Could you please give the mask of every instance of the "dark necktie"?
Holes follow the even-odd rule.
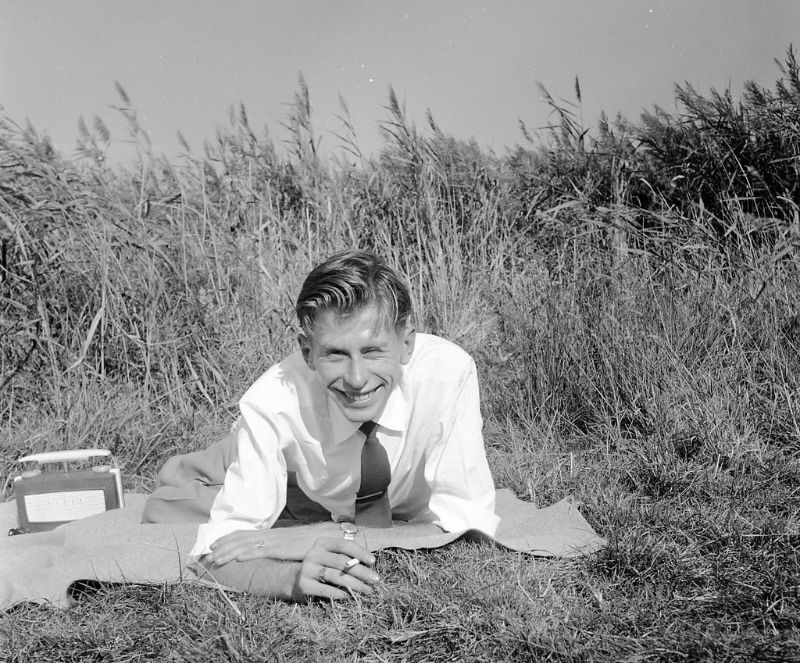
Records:
[[[387,528],[392,527],[392,518],[387,489],[391,479],[391,469],[386,451],[379,442],[375,433],[376,422],[368,421],[361,425],[360,430],[366,437],[361,456],[361,484],[356,497],[355,512],[355,520],[357,525],[370,527]]]

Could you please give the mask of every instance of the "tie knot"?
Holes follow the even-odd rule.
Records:
[[[378,424],[373,421],[367,421],[362,424],[359,429],[368,439],[372,433]]]

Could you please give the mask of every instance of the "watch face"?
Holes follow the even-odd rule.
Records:
[[[345,538],[353,538],[356,534],[358,530],[356,526],[350,522],[343,522],[339,524],[341,528],[344,533]]]

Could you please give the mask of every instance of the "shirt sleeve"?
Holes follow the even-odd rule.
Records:
[[[197,538],[190,556],[199,557],[210,552],[210,545],[221,537],[238,530],[268,528],[274,524],[286,503],[287,466],[279,444],[274,424],[254,407],[244,402],[241,404],[242,416],[237,439],[238,458],[228,467],[223,486],[212,504],[209,522],[199,526]]]
[[[431,489],[429,508],[436,516],[435,524],[450,532],[477,529],[493,537],[500,520],[494,511],[495,488],[486,457],[483,440],[477,372],[474,362],[470,359],[470,365],[454,397],[450,415],[444,419],[442,441],[430,452],[425,465],[425,479]]]

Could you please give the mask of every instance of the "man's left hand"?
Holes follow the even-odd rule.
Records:
[[[331,522],[294,527],[272,529],[238,530],[222,537],[210,545],[211,553],[205,557],[205,562],[220,565],[233,561],[245,561],[262,558],[301,561],[319,537],[339,537],[339,526]]]

